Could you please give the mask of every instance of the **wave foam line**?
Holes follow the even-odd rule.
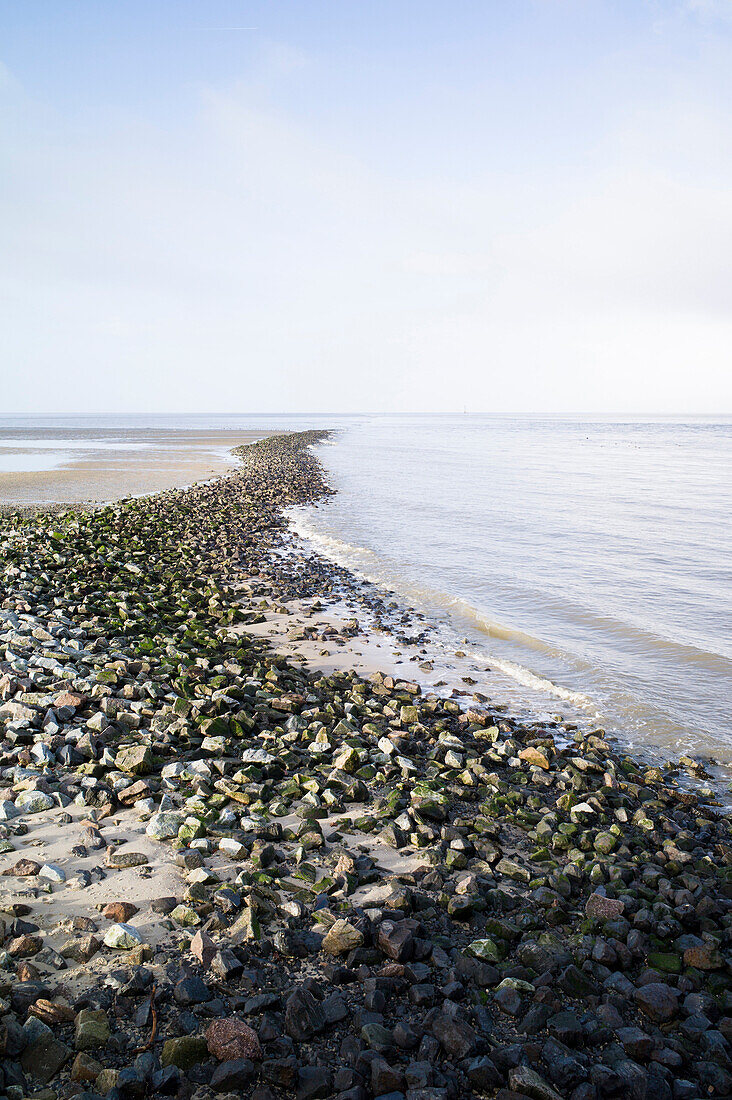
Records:
[[[555,652],[539,640],[523,632],[506,627],[489,619],[462,597],[451,597],[438,591],[407,584],[401,587],[409,596],[414,595],[443,607],[449,613],[452,607],[460,607],[462,615],[470,620],[484,634],[501,640],[518,641],[534,649]],[[293,529],[298,536],[312,543],[337,564],[353,570],[370,582],[384,586],[386,581],[382,574],[371,575],[360,569],[354,569],[353,555],[379,562],[379,556],[368,548],[354,546],[334,537],[320,533],[301,516],[291,513],[290,518]],[[523,686],[542,694],[548,694],[579,707],[596,711],[596,703],[584,694],[565,688],[519,664],[506,659],[497,657],[492,653],[472,650],[469,655],[481,661],[489,660],[494,667]],[[390,584],[392,590],[397,590]]]
[[[579,707],[583,709],[589,709],[597,716],[596,702],[587,696],[579,692],[564,688],[550,680],[535,673],[526,667],[511,661],[488,654],[492,666],[525,687],[543,694],[548,694]],[[486,654],[475,650],[463,650],[470,656],[481,660],[486,659]]]

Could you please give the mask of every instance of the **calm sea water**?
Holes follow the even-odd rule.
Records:
[[[326,504],[295,513],[295,526],[325,554],[394,590],[439,621],[445,651],[466,640],[478,660],[486,660],[498,686],[566,715],[585,716],[639,745],[654,746],[665,753],[694,752],[732,762],[732,420],[602,422],[507,420],[465,416],[424,418],[363,418],[341,429],[333,444],[318,449],[339,494]]]
[[[467,651],[484,674],[477,687],[512,706],[600,723],[637,746],[705,754],[732,763],[732,420],[600,422],[507,420],[482,417],[377,417],[273,416],[105,417],[32,420],[0,419],[0,489],[3,471],[52,469],[109,452],[134,455],[140,448],[180,446],[180,431],[336,428],[333,442],[318,449],[339,494],[320,506],[295,512],[292,524],[318,551],[387,587],[428,614],[438,625],[434,654],[447,664],[456,647]]]

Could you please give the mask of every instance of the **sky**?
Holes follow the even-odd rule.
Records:
[[[538,414],[732,414],[732,0],[124,0],[0,0],[0,407],[4,415],[129,413],[468,412]]]

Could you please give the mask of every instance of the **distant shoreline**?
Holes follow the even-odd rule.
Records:
[[[0,514],[16,512],[30,514],[101,507],[118,500],[149,495],[175,488],[185,488],[197,482],[224,475],[236,468],[234,449],[270,436],[270,431],[230,429],[206,430],[177,428],[173,430],[146,430],[138,435],[138,446],[133,450],[112,446],[91,455],[85,451],[62,466],[46,470],[3,471],[0,458]],[[64,439],[58,439],[58,450],[64,452]],[[94,452],[94,441],[90,440],[89,451]],[[32,451],[32,440],[28,440],[28,450]]]

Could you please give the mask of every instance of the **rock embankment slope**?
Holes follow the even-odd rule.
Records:
[[[598,734],[579,734],[568,747],[553,730],[421,693],[416,683],[348,672],[325,676],[295,667],[243,631],[276,601],[301,593],[309,578],[283,566],[284,506],[315,500],[329,491],[310,447],[320,432],[270,438],[242,450],[242,469],[215,482],[88,512],[0,520],[0,1097],[222,1096],[434,1100],[467,1097],[680,1100],[732,1094],[732,846],[728,821],[704,795],[680,784],[678,774],[633,760]],[[311,586],[329,571],[321,560],[308,573]]]

